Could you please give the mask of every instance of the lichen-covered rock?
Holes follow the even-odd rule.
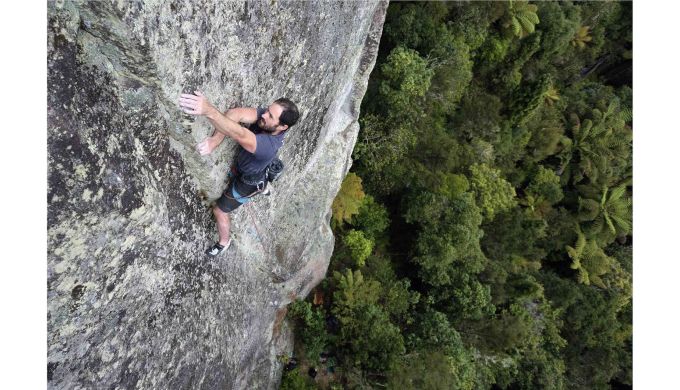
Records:
[[[358,131],[358,108],[375,60],[387,2],[311,2],[289,1],[236,2],[150,1],[57,1],[48,3],[48,368],[49,388],[206,388],[277,388],[282,368],[276,356],[291,352],[290,333],[283,320],[286,306],[293,298],[304,296],[325,276],[334,241],[328,225],[331,203],[351,163],[350,156]],[[282,96],[297,102],[303,116],[287,135],[280,155],[287,169],[268,197],[262,196],[233,213],[234,244],[225,256],[211,261],[202,252],[217,236],[208,205],[224,189],[226,168],[234,157],[235,144],[227,139],[210,157],[197,154],[194,145],[213,132],[207,119],[185,117],[176,104],[180,93],[201,89],[218,108],[265,105]]]

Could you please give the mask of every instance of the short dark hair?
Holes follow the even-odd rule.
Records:
[[[289,127],[290,127],[296,124],[300,116],[299,111],[295,103],[290,100],[286,98],[280,98],[273,102],[280,105],[283,109],[279,119],[280,123]]]

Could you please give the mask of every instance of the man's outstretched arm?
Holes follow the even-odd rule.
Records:
[[[205,98],[201,92],[195,91],[196,95],[188,94],[181,94],[179,103],[184,112],[193,115],[202,115],[207,117],[211,122],[217,131],[233,139],[249,152],[254,153],[257,144],[255,134],[240,125],[238,122],[231,119],[218,110]]]
[[[254,108],[240,107],[242,108],[232,108],[226,111],[224,115],[231,120],[238,123],[250,124],[256,122],[257,118],[257,110]],[[226,135],[216,129],[212,136],[208,137],[198,144],[196,148],[200,155],[205,155],[212,153],[217,146],[219,146],[226,136]],[[216,127],[215,123],[211,119],[211,123]]]

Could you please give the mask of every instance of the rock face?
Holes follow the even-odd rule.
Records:
[[[358,108],[375,61],[387,2],[305,2],[293,1],[231,2],[153,1],[118,1],[48,2],[48,261],[47,265],[48,379],[49,388],[173,388],[278,388],[282,365],[276,357],[291,352],[291,336],[284,320],[286,306],[293,298],[305,296],[324,277],[333,247],[333,237],[329,228],[330,206],[351,163],[350,156],[358,131]],[[287,169],[268,197],[262,196],[233,213],[234,244],[225,256],[211,261],[202,252],[218,236],[208,206],[223,190],[227,168],[237,151],[234,142],[227,139],[211,156],[200,156],[193,147],[213,131],[206,118],[189,118],[178,109],[178,94],[199,89],[219,108],[266,105],[280,96],[296,101],[302,113],[299,123],[289,131],[280,155]]]

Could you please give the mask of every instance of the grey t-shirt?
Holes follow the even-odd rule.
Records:
[[[243,174],[250,175],[256,174],[264,171],[271,161],[276,157],[278,149],[283,145],[285,132],[283,132],[275,136],[265,132],[258,126],[256,122],[248,126],[249,130],[256,134],[256,149],[254,153],[251,153],[241,147],[237,156],[236,162],[238,171]],[[267,109],[263,107],[257,107],[257,120],[259,120]]]

